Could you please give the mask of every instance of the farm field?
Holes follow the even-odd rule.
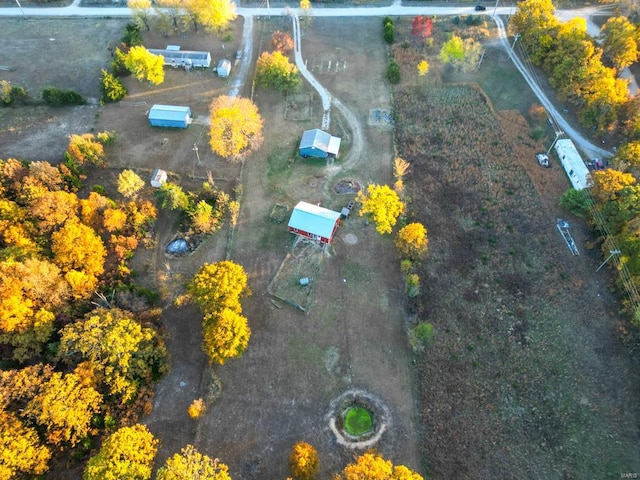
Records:
[[[505,82],[498,89],[488,76],[439,71],[434,60],[433,78],[417,78],[412,48],[404,49],[403,82],[392,90],[384,78],[388,52],[382,40],[380,19],[317,19],[303,32],[303,57],[318,68],[316,78],[353,111],[365,131],[365,150],[357,157],[347,155],[351,140],[344,119],[332,112],[331,133],[342,136],[345,155],[334,163],[301,159],[295,154],[301,131],[319,126],[323,111],[318,97],[305,85],[299,97],[312,99],[301,120],[289,114],[297,99],[257,88],[252,97],[265,121],[264,146],[242,165],[226,163],[208,152],[206,127],[198,122],[182,132],[149,128],[145,114],[152,103],[189,104],[196,117],[206,115],[211,98],[227,92],[229,84],[206,71],[167,70],[166,84],[155,88],[126,78],[129,96],[123,103],[90,110],[77,127],[49,119],[63,113],[0,110],[9,128],[0,132],[0,159],[13,154],[36,160],[65,149],[40,134],[44,124],[55,123],[65,133],[114,130],[119,134],[106,171],[89,182],[108,185],[123,167],[146,174],[161,165],[187,190],[210,176],[228,192],[241,192],[240,220],[232,236],[220,231],[189,257],[168,260],[163,248],[177,234],[178,218],[163,213],[156,224],[156,249],[139,251],[134,262],[140,284],[160,290],[172,370],[158,385],[153,411],[144,421],[162,443],[156,465],[188,443],[229,465],[232,479],[287,478],[287,457],[294,442],[305,440],[320,452],[321,478],[326,479],[352,461],[355,452],[337,445],[327,418],[333,400],[354,387],[375,395],[389,408],[391,424],[376,447],[385,457],[435,478],[619,478],[623,472],[640,472],[638,441],[638,372],[618,337],[619,305],[611,293],[611,278],[606,270],[594,273],[601,259],[593,252],[588,230],[577,219],[569,218],[581,255],[572,257],[554,226],[563,215],[556,200],[569,185],[558,163],[543,171],[535,162],[534,153],[545,147],[529,136],[539,119],[528,116],[533,104],[502,54],[488,47],[486,68],[497,68]],[[355,213],[344,221],[333,244],[312,269],[313,298],[305,298],[308,315],[266,294],[294,241],[285,224],[269,221],[275,204],[293,207],[300,199],[338,210],[354,196],[336,193],[334,186],[341,179],[391,184],[394,153],[412,163],[405,182],[411,220],[423,222],[429,231],[429,257],[419,268],[422,294],[408,302],[391,236],[381,237]],[[200,349],[200,319],[196,309],[171,304],[201,264],[229,258],[245,266],[253,294],[242,303],[253,333],[245,355],[220,367],[209,368]],[[97,64],[78,67],[87,72],[79,85],[61,77],[62,85],[96,96],[97,67],[109,64],[107,46],[118,40],[122,22],[85,47],[98,58]],[[242,23],[237,21],[224,51],[219,37],[190,34],[178,38],[145,37],[154,46],[181,41],[183,48],[211,50],[214,59],[238,48]],[[419,319],[434,324],[434,343],[419,357],[410,351],[405,329]],[[290,28],[282,18],[256,21],[254,47],[267,51],[272,31]],[[395,129],[366,125],[372,108],[394,112]],[[198,396],[208,399],[208,411],[198,422],[188,418],[186,407]],[[64,32],[57,22],[83,32],[83,21],[56,20],[34,26]],[[410,18],[398,22],[398,43],[410,30]],[[21,122],[32,126],[5,144]],[[18,70],[11,82],[22,85],[27,79]],[[77,472],[59,472],[58,478],[77,478]],[[331,62],[342,70],[322,69]],[[247,84],[242,95],[253,94]]]
[[[533,160],[534,144],[527,145],[528,127],[516,112],[492,114],[482,94],[473,87],[462,85],[401,90],[395,93],[399,153],[413,165],[407,187],[417,219],[430,227],[430,257],[420,270],[424,291],[414,307],[417,316],[433,323],[437,332],[434,344],[419,361],[421,417],[425,434],[424,454],[435,478],[472,477],[479,473],[482,478],[522,478],[526,471],[535,478],[614,478],[638,462],[637,451],[628,447],[635,442],[636,428],[633,395],[627,388],[635,374],[617,347],[615,305],[607,289],[606,278],[596,276],[597,260],[587,251],[579,222],[572,222],[574,235],[581,240],[582,256],[572,257],[554,226],[561,213],[553,204],[554,196],[540,197],[535,184],[544,176],[558,176],[559,169],[541,170]],[[454,121],[463,111],[468,123]]]

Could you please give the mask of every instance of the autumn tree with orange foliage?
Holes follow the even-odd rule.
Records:
[[[224,158],[236,160],[242,160],[262,144],[262,136],[263,120],[259,113],[256,105],[248,99],[239,97],[221,96],[214,99],[210,106],[210,146],[213,152]]]
[[[279,51],[285,55],[292,51],[294,47],[294,41],[290,34],[278,30],[273,33],[271,40],[272,46],[274,50]]]

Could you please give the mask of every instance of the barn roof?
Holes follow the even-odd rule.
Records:
[[[300,144],[300,149],[310,148],[314,147],[331,154],[337,155],[340,147],[341,139],[338,137],[331,136],[330,134],[319,129],[311,129],[303,132],[302,138]]]
[[[181,121],[185,119],[185,114],[191,115],[190,108],[187,106],[181,106],[165,105],[157,104],[153,105],[149,112],[149,118],[155,119],[176,120]]]
[[[289,227],[326,238],[331,238],[336,222],[340,217],[340,213],[312,204],[300,201],[293,210],[288,225]]]

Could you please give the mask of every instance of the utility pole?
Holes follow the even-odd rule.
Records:
[[[20,0],[15,0],[24,18],[26,18],[26,15],[19,1]]]
[[[610,250],[610,254],[607,258],[596,270],[597,273],[603,266],[607,264],[610,259],[615,255],[619,254],[622,252],[619,250]]]
[[[553,147],[557,141],[560,135],[564,134],[564,132],[560,131],[556,131],[555,134],[555,138],[546,153],[548,155]]]
[[[518,35],[517,33],[514,39],[514,41],[511,47],[512,51],[514,48],[516,43],[520,37],[520,36],[519,32]]]

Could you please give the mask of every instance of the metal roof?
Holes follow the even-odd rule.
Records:
[[[157,105],[153,105],[149,112],[149,118],[158,119],[175,120],[184,121],[187,115],[190,116],[191,114],[190,107],[186,106],[178,106],[155,104]]]
[[[193,61],[198,60],[198,64],[205,63],[208,65],[211,53],[203,51],[187,51],[167,49],[148,49],[149,52],[155,55],[163,55],[165,65],[179,65],[185,63],[189,60]]]
[[[340,213],[312,204],[301,201],[296,205],[293,211],[288,224],[289,227],[326,238],[331,238],[336,222],[340,217]]]
[[[328,153],[337,155],[340,146],[341,140],[339,137],[334,137],[327,133],[319,129],[314,129],[310,130],[304,131],[302,137],[299,148],[301,149],[314,147]]]

